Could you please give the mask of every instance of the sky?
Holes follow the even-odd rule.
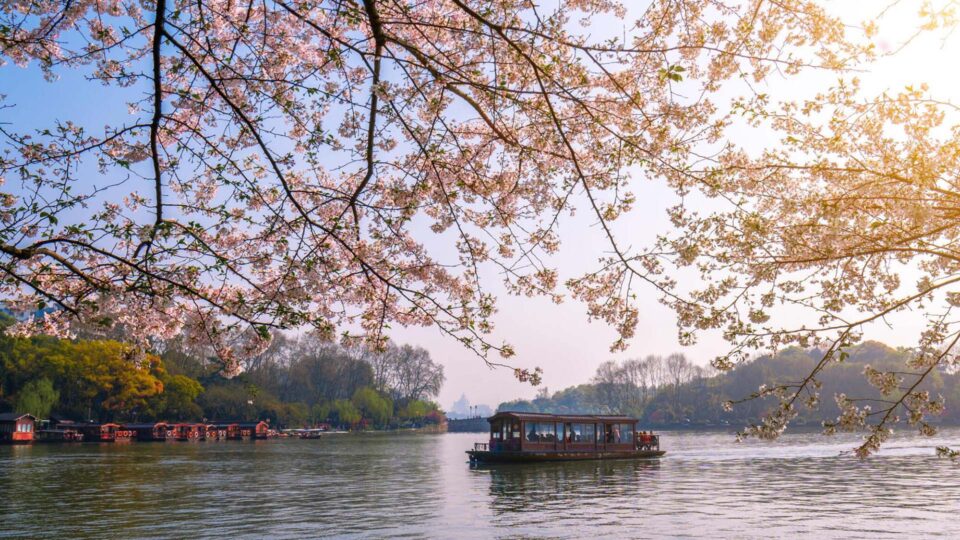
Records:
[[[651,288],[638,288],[640,316],[637,334],[627,351],[614,354],[608,351],[616,336],[613,329],[600,322],[588,323],[585,306],[572,300],[556,305],[546,299],[507,296],[495,277],[486,284],[500,299],[492,342],[506,341],[513,345],[518,354],[508,362],[519,367],[544,369],[542,385],[553,391],[588,381],[602,361],[682,352],[697,364],[706,365],[711,358],[726,351],[724,343],[716,334],[704,334],[695,346],[681,347],[676,338],[676,320],[672,311],[660,304]],[[0,94],[8,95],[4,103],[16,103],[18,107],[0,110],[0,122],[21,126],[25,123],[42,123],[68,114],[97,126],[99,119],[127,114],[115,91],[67,73],[53,83],[44,80],[36,67],[25,69],[8,64],[0,68]],[[533,397],[538,389],[515,380],[508,369],[491,369],[461,345],[432,328],[398,328],[391,333],[394,341],[424,346],[445,368],[447,379],[438,401],[447,408],[464,393],[473,404],[484,403],[493,407],[505,400]],[[955,38],[942,41],[940,37],[917,40],[902,55],[882,61],[861,76],[870,90],[901,87],[904,81],[928,81],[934,89],[947,89],[947,98],[960,87],[960,74],[950,67],[960,51]],[[638,246],[649,244],[657,234],[669,229],[665,210],[677,202],[674,193],[656,180],[636,178],[632,187],[638,200],[633,211],[617,222],[617,233],[623,243]],[[607,254],[603,234],[584,212],[560,221],[561,251],[548,263],[560,270],[560,283],[592,267],[598,258]],[[908,314],[890,320],[890,325],[867,335],[896,346],[913,344],[920,322]],[[772,95],[808,95],[829,82],[819,74],[810,74],[789,82],[773,80],[757,91],[768,91]],[[854,25],[876,11],[880,2],[850,0],[829,3]],[[895,49],[904,29],[882,27],[878,42],[882,49]],[[618,21],[605,21],[603,30],[617,30],[624,25]],[[756,135],[746,131],[738,134],[747,139]]]
[[[729,350],[718,333],[703,333],[695,346],[683,347],[677,341],[676,317],[673,311],[659,303],[651,287],[638,288],[640,317],[637,334],[626,351],[612,354],[608,348],[615,338],[615,331],[601,322],[588,323],[585,306],[571,299],[558,306],[546,300],[500,296],[496,334],[512,343],[519,354],[510,362],[522,367],[538,366],[544,368],[543,385],[552,392],[589,381],[600,362],[680,352],[699,365],[707,365],[711,359]],[[960,71],[950,68],[960,56],[959,39],[939,33],[920,37],[896,55],[877,61],[868,71],[857,74],[867,91],[899,90],[906,84],[927,82],[936,94],[948,99],[960,97]],[[447,380],[439,400],[446,407],[463,394],[475,403],[495,405],[506,400],[535,397],[538,388],[514,380],[506,370],[491,370],[468,352],[429,329],[404,329],[397,332],[396,339],[426,346],[446,365]],[[671,227],[664,211],[677,202],[674,194],[655,180],[636,179],[632,184],[638,199],[634,210],[616,225],[623,242],[641,246]],[[578,223],[569,221],[560,225],[564,244],[554,262],[561,272],[561,283],[606,254],[603,234],[594,223],[586,219]],[[924,323],[916,314],[903,312],[868,330],[864,337],[896,346],[913,346]],[[879,51],[893,51],[907,38],[915,21],[910,17],[920,3],[904,3],[881,23],[875,42]],[[831,83],[834,77],[809,72],[798,79],[772,80],[756,91],[787,97],[809,96]],[[853,27],[880,11],[888,3],[871,0],[839,0],[825,4]],[[757,134],[742,130],[739,134],[748,141]],[[913,284],[907,275],[903,282]]]

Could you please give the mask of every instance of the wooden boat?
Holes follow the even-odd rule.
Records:
[[[49,420],[40,420],[37,425],[35,441],[41,443],[55,443],[82,442],[84,439],[84,434],[81,429],[82,424],[70,420],[57,418],[52,416]]]
[[[0,444],[31,444],[35,439],[35,435],[37,419],[32,415],[25,413],[0,413]]]
[[[84,441],[91,442],[113,442],[117,440],[117,435],[120,425],[113,423],[84,423],[79,425],[79,429],[84,437]]]
[[[132,432],[132,438],[138,441],[164,441],[168,439],[168,434],[170,439],[173,438],[167,422],[152,422],[154,423],[123,424],[120,430]]]
[[[580,460],[657,458],[665,454],[659,447],[659,436],[636,431],[638,420],[632,417],[607,415],[557,415],[521,412],[501,412],[487,419],[490,425],[490,437],[488,442],[476,444],[473,450],[466,451],[471,463],[513,463]]]
[[[268,439],[269,424],[263,420],[258,422],[242,422],[237,424],[239,429],[240,437],[244,439]]]
[[[239,422],[233,423],[215,424],[216,428],[226,433],[226,439],[231,440],[258,439],[268,439],[269,424],[263,420],[258,422]]]
[[[320,439],[325,431],[320,429],[300,429],[302,430],[297,430],[297,434],[300,439]]]
[[[200,427],[201,438],[206,441],[212,441],[217,440],[221,438],[220,432],[215,424],[201,424]]]
[[[178,441],[197,441],[202,439],[206,431],[205,426],[201,424],[185,423],[180,423],[173,426],[173,437]]]
[[[85,436],[79,430],[70,428],[50,428],[37,430],[35,441],[39,443],[55,443],[82,442]]]

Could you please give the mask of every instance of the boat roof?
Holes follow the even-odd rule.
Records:
[[[505,417],[516,418],[523,420],[548,421],[577,422],[597,422],[601,421],[606,422],[616,421],[625,422],[638,422],[639,420],[633,417],[622,415],[588,415],[566,414],[556,414],[529,412],[507,411],[501,411],[488,418],[488,422]]]
[[[36,417],[28,413],[15,413],[11,412],[9,413],[0,413],[0,421],[15,421],[25,417],[28,417],[36,421]]]
[[[130,429],[150,429],[161,426],[166,426],[170,425],[166,422],[154,422],[150,423],[132,423],[122,424],[122,427]]]
[[[268,422],[262,421],[258,421],[254,422],[230,422],[210,424],[220,428],[224,428],[232,426],[236,426],[242,428],[248,428],[255,427],[261,424],[265,424],[269,426]]]

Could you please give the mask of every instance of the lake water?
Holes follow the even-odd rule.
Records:
[[[960,442],[960,430],[952,429],[932,440],[906,435],[895,438],[880,455],[864,462],[843,453],[852,447],[855,436],[826,438],[815,433],[788,434],[775,443],[735,443],[731,434],[716,432],[663,432],[662,445],[668,455],[655,461],[576,462],[470,468],[463,452],[483,434],[380,434],[330,435],[316,441],[293,439],[250,442],[93,444],[0,447],[0,536],[31,538],[238,537],[314,538],[319,537],[498,538],[798,537],[960,536],[960,465],[935,458],[933,446]]]

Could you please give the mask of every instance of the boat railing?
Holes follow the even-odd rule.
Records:
[[[479,442],[474,444],[474,450],[477,451],[488,451],[489,447],[489,443],[483,443]]]

